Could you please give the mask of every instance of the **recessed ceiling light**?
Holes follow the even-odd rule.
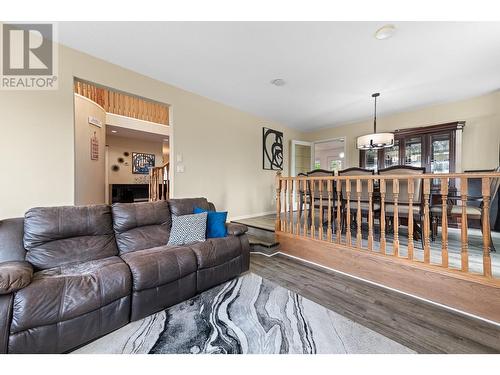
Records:
[[[280,86],[284,86],[286,83],[284,79],[278,78],[279,79],[274,79],[270,81],[271,84],[279,87]]]
[[[374,35],[376,39],[381,40],[389,39],[390,38],[394,35],[396,31],[396,27],[394,25],[388,24],[389,25],[385,25],[377,30]]]
[[[115,130],[111,130],[112,133],[117,133],[119,131]]]

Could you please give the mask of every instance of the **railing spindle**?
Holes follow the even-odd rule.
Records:
[[[460,180],[462,210],[461,221],[461,271],[468,272],[468,236],[467,207],[467,200],[468,188],[467,184],[468,182],[467,178],[462,177]]]
[[[356,180],[357,206],[357,214],[356,218],[357,224],[357,232],[356,239],[357,247],[360,248],[362,247],[362,228],[361,224],[362,219],[361,206],[361,201],[362,185],[361,181],[358,177]]]
[[[295,194],[296,192],[295,199],[297,207],[296,227],[295,232],[298,235],[300,235],[300,225],[302,213],[298,206],[300,205],[300,184],[301,182],[299,178],[295,179]]]
[[[414,241],[413,237],[414,227],[413,208],[414,190],[414,180],[410,177],[408,180],[408,204],[409,202],[408,211],[408,247],[407,245],[408,252],[407,257],[411,260],[414,256]]]
[[[294,227],[293,222],[294,224],[293,211],[293,179],[289,178],[288,182],[289,184],[289,188],[288,192],[289,198],[288,197],[289,209],[289,232],[293,234],[294,232]]]
[[[336,241],[339,245],[341,242],[342,229],[341,226],[341,209],[342,205],[341,198],[341,194],[342,180],[338,179],[337,182],[336,191],[337,189],[337,214],[336,223],[337,229],[336,227],[337,236]]]
[[[441,208],[442,212],[441,223],[442,245],[441,254],[441,262],[442,266],[448,268],[449,264],[448,247],[448,221],[447,208],[448,190],[448,186],[449,182],[448,178],[442,178],[441,180],[440,187],[442,200],[441,204],[442,204]]]
[[[399,179],[393,179],[393,197],[394,201],[393,210],[393,224],[394,228],[393,249],[393,254],[391,255],[399,256],[399,222],[398,209],[399,187]]]
[[[310,182],[311,186],[311,233],[310,231],[311,238],[315,238],[316,233],[315,220],[315,190],[316,186],[315,181],[313,178]]]
[[[281,227],[283,232],[288,232],[288,221],[287,223],[288,217],[288,210],[287,197],[288,183],[285,177],[282,179],[283,203],[283,217]]]
[[[368,206],[369,204],[368,211],[368,249],[369,251],[373,251],[373,223],[374,219],[373,214],[373,180],[369,178],[368,183]]]
[[[322,179],[318,181],[319,189],[319,222],[318,239],[323,239],[323,191],[324,179],[323,181]]]
[[[351,246],[352,242],[351,235],[351,209],[350,205],[351,193],[351,182],[349,178],[348,177],[345,181],[346,185],[346,242],[347,246]]]
[[[328,242],[332,242],[332,224],[331,220],[332,214],[332,187],[333,183],[332,179],[327,181],[328,199],[328,209],[327,213],[328,217],[327,236],[327,238]]]
[[[487,277],[492,277],[492,268],[490,254],[490,229],[491,231],[490,224],[489,212],[490,208],[490,180],[487,176],[482,179],[482,194],[483,198],[482,217],[483,251],[483,275]]]
[[[281,172],[277,172],[275,181],[276,187],[276,211],[275,230],[277,231],[281,231]]]
[[[386,234],[385,232],[386,228],[385,205],[386,185],[386,181],[383,177],[379,181],[380,199],[380,203],[381,207],[380,208],[380,254],[386,254]]]
[[[303,233],[304,236],[307,236],[308,232],[308,218],[307,199],[307,186],[308,182],[306,178],[304,178],[303,181],[303,204],[304,204],[303,208],[304,214]]]
[[[424,263],[430,263],[430,210],[429,206],[430,188],[430,179],[424,179],[423,184],[424,213],[424,229],[423,233],[424,237]]]

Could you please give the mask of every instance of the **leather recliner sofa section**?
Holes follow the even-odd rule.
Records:
[[[0,220],[0,353],[63,353],[89,342],[125,325],[192,297],[198,293],[235,277],[249,269],[249,246],[245,225],[227,224],[228,236],[183,246],[167,246],[173,214],[179,215],[192,213],[195,206],[207,209],[215,209],[204,197],[144,203],[66,207],[35,208],[28,211],[24,218]]]

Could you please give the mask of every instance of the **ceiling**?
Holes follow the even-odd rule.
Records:
[[[166,144],[168,144],[168,136],[161,135],[154,133],[131,129],[119,126],[110,125],[106,124],[106,134],[109,136],[117,136],[121,137],[141,140]]]
[[[373,112],[372,92],[381,92],[378,108],[380,116],[439,103],[462,99],[494,91],[500,88],[500,22],[485,23],[469,22],[392,22],[397,28],[396,36],[386,40],[376,40],[373,33],[386,22],[61,22],[59,26],[59,40],[63,44],[143,74],[259,116],[305,131],[344,124],[369,118]],[[286,80],[286,85],[279,87],[269,84],[275,77]]]

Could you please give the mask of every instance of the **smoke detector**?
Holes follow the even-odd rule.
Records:
[[[278,78],[276,79],[274,79],[270,81],[271,84],[279,87],[284,86],[286,83],[284,79]]]

